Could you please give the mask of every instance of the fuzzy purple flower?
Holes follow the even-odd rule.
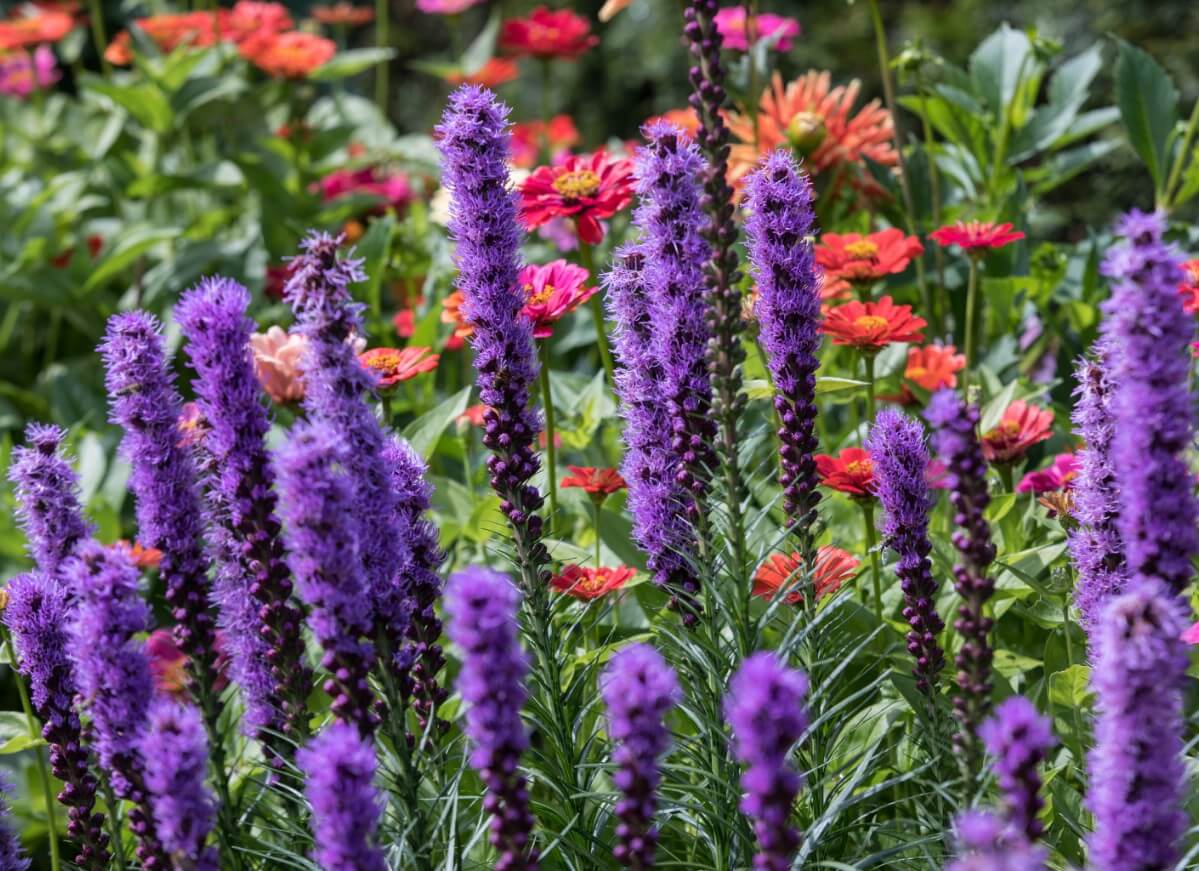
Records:
[[[110,317],[104,342],[99,349],[104,359],[111,420],[125,429],[121,450],[132,466],[129,485],[136,498],[136,512],[141,543],[162,551],[159,575],[165,586],[177,643],[188,656],[210,692],[215,666],[215,626],[209,603],[208,560],[204,551],[202,511],[194,466],[178,430],[181,402],[165,353],[160,325],[152,315],[136,311]]]
[[[1112,297],[1104,305],[1103,337],[1120,350],[1113,363],[1114,388],[1111,400],[1114,419],[1111,458],[1120,504],[1117,520],[1127,561],[1130,581],[1158,579],[1179,595],[1189,587],[1193,576],[1192,558],[1199,548],[1194,480],[1183,454],[1191,446],[1193,434],[1193,402],[1187,386],[1192,364],[1188,346],[1194,337],[1194,320],[1184,312],[1182,299],[1176,290],[1183,279],[1178,249],[1164,242],[1165,216],[1132,211],[1119,222],[1116,232],[1126,238],[1109,251],[1101,270],[1113,283]]]
[[[25,855],[18,835],[14,828],[11,816],[11,810],[5,797],[11,790],[11,786],[6,777],[0,776],[0,871],[26,871],[30,866],[30,860]]]
[[[194,386],[204,430],[197,453],[202,456],[218,567],[214,592],[234,678],[240,686],[246,709],[245,724],[254,731],[269,729],[293,736],[303,734],[312,675],[306,663],[301,628],[304,615],[291,600],[292,582],[283,552],[273,474],[265,442],[270,425],[254,370],[249,340],[255,324],[247,315],[249,292],[233,280],[218,278],[203,281],[185,295],[175,311],[188,343],[185,349],[197,376]]]
[[[645,644],[634,644],[617,653],[610,661],[601,679],[600,689],[609,718],[609,734],[617,746],[612,755],[618,767],[613,779],[622,796],[615,806],[617,843],[613,848],[613,856],[625,866],[636,869],[648,869],[653,865],[657,834],[652,824],[658,801],[656,794],[661,778],[658,761],[670,745],[670,734],[664,718],[682,698],[676,675],[655,649]]]
[[[810,528],[816,519],[818,477],[813,453],[817,447],[815,389],[821,339],[819,279],[810,238],[815,229],[811,183],[790,154],[781,150],[771,153],[748,180],[746,191],[748,253],[760,292],[754,310],[760,326],[760,340],[775,387],[774,405],[780,420],[781,483],[787,519],[812,551]],[[807,554],[809,563],[815,554]]]
[[[1036,841],[1044,830],[1037,816],[1044,803],[1039,794],[1042,783],[1038,770],[1054,743],[1049,721],[1023,696],[1013,696],[997,706],[993,717],[982,724],[978,733],[988,751],[995,759],[995,772],[1005,800],[1005,811],[1008,822],[1027,837],[1030,842]]]
[[[312,858],[325,871],[384,871],[387,867],[382,851],[375,843],[375,833],[382,814],[382,800],[374,783],[376,760],[371,744],[350,725],[334,721],[297,754],[297,761],[306,778],[305,794],[312,809],[312,824],[315,846]]]
[[[529,582],[549,582],[548,554],[540,541],[542,495],[529,482],[540,467],[535,445],[542,418],[530,400],[539,373],[530,320],[520,315],[525,299],[518,282],[522,233],[518,224],[515,196],[509,187],[507,161],[509,157],[508,108],[486,89],[467,85],[453,92],[437,133],[443,160],[443,181],[451,193],[450,233],[455,243],[455,261],[459,269],[458,285],[464,295],[464,314],[474,328],[473,346],[480,398],[487,407],[483,440],[492,453],[487,462],[492,486],[501,499],[501,509],[513,528],[519,563]]]
[[[956,817],[955,824],[958,858],[946,866],[946,871],[1043,871],[1046,867],[1046,851],[1030,843],[1024,835],[994,814],[986,811],[967,811]]]
[[[747,767],[740,780],[745,793],[741,808],[753,821],[759,848],[752,864],[760,871],[788,871],[800,843],[800,834],[790,821],[792,806],[802,785],[802,777],[788,762],[792,749],[808,726],[803,701],[809,686],[805,675],[782,664],[772,652],[759,652],[746,659],[732,678],[725,702],[726,716],[733,730],[735,756]]]
[[[954,743],[969,777],[977,776],[981,756],[976,730],[990,708],[992,651],[987,640],[994,621],[985,615],[984,609],[994,590],[994,581],[987,577],[987,570],[996,555],[985,513],[990,498],[986,478],[987,467],[976,432],[979,421],[978,408],[965,403],[954,391],[945,389],[933,395],[924,414],[934,429],[933,442],[937,455],[946,466],[945,482],[949,489],[956,527],[952,539],[961,559],[954,567],[955,588],[962,600],[953,627],[963,641],[956,658],[958,690],[954,698],[954,708],[961,727],[954,735]]]
[[[520,756],[528,745],[528,736],[521,718],[521,709],[527,697],[528,660],[519,643],[517,616],[521,595],[506,575],[481,567],[470,567],[453,575],[447,587],[445,607],[449,620],[449,636],[464,654],[457,689],[468,707],[465,729],[474,746],[470,760],[488,789],[484,805],[491,817],[490,843],[500,852],[494,867],[503,871],[534,871],[538,866],[538,851],[531,841],[533,823],[526,780],[519,770]]]
[[[1188,625],[1183,604],[1165,583],[1144,580],[1107,604],[1098,626],[1092,681],[1097,696],[1094,746],[1087,761],[1091,783],[1086,802],[1094,817],[1094,830],[1089,842],[1089,866],[1097,871],[1147,871],[1174,867],[1179,857],[1178,844],[1189,823],[1184,807],[1186,776],[1183,754],[1183,686],[1189,659],[1186,644],[1179,638]]]
[[[357,522],[355,482],[349,467],[349,448],[337,431],[323,422],[298,425],[275,458],[291,568],[297,581],[299,594],[311,609],[309,624],[324,653],[321,664],[329,676],[324,689],[332,697],[331,710],[338,719],[356,724],[364,736],[369,736],[378,725],[374,696],[367,680],[376,657],[370,638],[372,627],[372,603],[362,569],[359,544],[365,532]]]
[[[157,832],[165,850],[171,854],[176,868],[186,868],[190,871],[217,871],[219,866],[217,848],[205,845],[216,820],[215,800],[205,784],[208,751],[202,719],[198,710],[161,696],[150,708],[148,722],[140,743],[144,782],[153,812]]]
[[[79,502],[78,479],[68,460],[61,453],[66,434],[60,427],[32,422],[26,429],[26,445],[14,449],[8,476],[14,487],[18,503],[17,519],[26,535],[30,553],[40,571],[60,584],[62,563],[73,554],[79,543],[90,536],[91,528],[85,519]]]
[[[908,624],[907,647],[916,662],[913,672],[920,690],[933,696],[944,661],[944,654],[937,640],[944,624],[936,610],[938,584],[932,573],[930,559],[929,516],[933,504],[926,476],[929,459],[922,426],[893,408],[879,412],[865,445],[872,458],[876,492],[885,513],[882,529],[885,542],[899,557],[894,571],[900,580],[904,601],[903,615]]]
[[[74,863],[87,871],[107,870],[110,856],[104,814],[94,811],[97,783],[90,769],[90,753],[82,738],[81,722],[73,704],[77,691],[69,652],[72,648],[70,599],[66,587],[42,574],[29,574],[14,578],[5,589],[9,600],[2,617],[12,636],[21,672],[28,681],[33,709],[43,724],[42,735],[49,745],[49,756],[53,775],[65,783],[57,798],[68,810],[68,835],[77,845]]]

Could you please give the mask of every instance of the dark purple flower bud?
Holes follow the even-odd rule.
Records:
[[[526,780],[519,770],[521,753],[528,747],[528,737],[520,713],[527,696],[526,682],[529,668],[527,657],[519,644],[517,614],[522,596],[507,576],[476,565],[451,576],[444,599],[451,639],[462,650],[463,660],[457,686],[462,699],[468,706],[465,730],[472,743],[471,765],[478,771],[488,791],[485,806],[492,818],[490,841],[500,854],[494,868],[509,871],[534,871],[538,866],[538,852],[531,840],[533,823]]]
[[[792,750],[808,726],[803,701],[809,687],[806,675],[783,665],[772,652],[759,652],[746,659],[732,678],[725,701],[726,713],[734,735],[734,756],[747,767],[740,781],[745,793],[741,807],[753,822],[758,844],[753,866],[760,871],[789,871],[800,842],[800,834],[790,821],[792,806],[802,784],[802,776],[788,763]]]
[[[30,859],[25,856],[19,837],[13,826],[10,808],[7,801],[4,797],[11,791],[11,786],[6,777],[0,775],[0,871],[26,871],[30,866]]]
[[[955,824],[958,858],[946,866],[946,871],[1043,871],[1046,867],[1046,851],[1030,843],[1023,834],[992,813],[984,811],[969,811],[958,815]]]
[[[995,772],[1005,800],[1005,811],[1008,822],[1034,843],[1042,834],[1043,828],[1037,816],[1044,803],[1039,794],[1042,783],[1038,770],[1054,743],[1050,724],[1024,696],[1013,696],[997,706],[993,717],[982,724],[978,733],[988,751],[995,759]]]
[[[613,848],[613,856],[625,866],[636,869],[647,869],[653,866],[657,835],[653,820],[657,805],[657,791],[661,778],[659,760],[669,746],[671,737],[664,719],[681,699],[681,692],[676,675],[655,649],[645,644],[633,644],[612,657],[601,679],[601,693],[608,712],[610,737],[616,745],[612,758],[618,767],[612,778],[622,797],[615,806],[617,843]]]
[[[908,623],[907,646],[915,660],[914,673],[918,688],[932,696],[944,663],[944,654],[936,638],[945,626],[935,609],[939,584],[933,576],[929,557],[932,547],[929,535],[929,516],[933,504],[926,476],[929,460],[923,429],[918,422],[893,409],[883,409],[878,415],[865,446],[872,457],[876,492],[885,513],[882,530],[885,542],[897,555],[896,571],[904,597],[903,616]]]
[[[216,820],[215,800],[205,784],[208,751],[202,719],[198,710],[161,696],[150,708],[149,719],[140,743],[143,776],[158,835],[164,848],[172,857],[175,868],[185,868],[191,871],[217,871],[219,866],[217,848],[205,845]]]
[[[382,852],[375,843],[375,833],[382,814],[382,801],[374,782],[376,767],[375,755],[369,740],[361,736],[350,724],[334,722],[297,753],[297,761],[306,778],[305,794],[312,809],[312,825],[315,847],[312,858],[325,871],[385,871],[387,866]]]

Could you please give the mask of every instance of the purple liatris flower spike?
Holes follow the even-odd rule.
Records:
[[[945,389],[933,395],[926,410],[926,418],[934,428],[933,443],[938,456],[946,466],[945,481],[949,489],[956,529],[951,539],[961,558],[954,568],[955,588],[962,600],[953,627],[963,641],[956,658],[958,690],[954,698],[954,708],[961,727],[954,735],[955,746],[970,777],[977,775],[981,755],[976,732],[990,706],[992,653],[988,638],[993,621],[985,615],[984,609],[994,590],[994,581],[987,577],[987,571],[996,554],[984,512],[990,500],[986,478],[986,465],[976,431],[979,421],[978,408],[965,404],[954,391]]]
[[[246,709],[245,722],[252,730],[270,729],[290,735],[302,734],[312,675],[305,661],[301,628],[304,615],[291,600],[292,582],[282,549],[273,474],[265,442],[270,425],[254,370],[249,341],[255,324],[246,314],[250,294],[233,280],[218,278],[203,281],[185,295],[174,312],[187,340],[186,351],[197,377],[194,383],[203,430],[199,452],[202,457],[218,566],[214,591],[234,678],[240,686]]]
[[[310,607],[309,625],[324,652],[321,664],[329,676],[324,689],[332,697],[331,710],[338,719],[356,724],[364,736],[371,734],[379,722],[374,710],[375,700],[367,679],[376,657],[371,640],[372,605],[361,566],[360,543],[363,533],[354,510],[354,482],[349,471],[348,446],[328,424],[310,423],[297,426],[276,460],[290,565],[297,581],[299,594]]]
[[[802,784],[802,777],[788,761],[794,746],[808,725],[803,702],[809,686],[805,675],[782,664],[772,652],[759,652],[746,659],[732,678],[725,702],[726,714],[733,731],[735,756],[747,767],[740,781],[745,793],[741,808],[753,822],[758,844],[753,866],[761,871],[788,871],[800,842],[800,834],[790,823],[792,806]]]
[[[1126,239],[1109,250],[1100,270],[1113,281],[1112,297],[1104,305],[1103,336],[1120,351],[1113,362],[1114,389],[1111,401],[1115,423],[1112,440],[1112,464],[1119,494],[1120,509],[1117,518],[1131,581],[1156,578],[1180,594],[1190,585],[1193,575],[1192,559],[1199,547],[1194,480],[1183,455],[1193,440],[1193,402],[1187,386],[1192,364],[1188,346],[1194,337],[1194,320],[1185,313],[1177,289],[1182,280],[1181,257],[1175,247],[1162,241],[1166,221],[1163,214],[1147,214],[1134,211],[1119,222],[1116,231]]]
[[[698,498],[705,492],[707,478],[717,463],[712,446],[717,428],[711,415],[712,391],[705,359],[712,334],[704,300],[704,263],[710,258],[710,249],[702,234],[705,219],[701,204],[700,181],[706,165],[695,144],[676,126],[660,121],[642,129],[647,144],[637,152],[637,190],[640,200],[633,220],[642,233],[641,250],[645,258],[642,274],[647,295],[655,302],[651,308],[653,348],[663,372],[663,397],[671,418],[672,450],[679,456],[678,481]],[[699,502],[691,504],[693,522],[700,520]]]
[[[68,580],[76,592],[74,635],[70,648],[74,660],[80,696],[91,717],[92,735],[101,766],[117,796],[130,802],[129,825],[138,838],[138,855],[146,869],[166,869],[170,866],[157,835],[138,751],[154,691],[150,662],[142,645],[135,637],[149,628],[150,610],[137,594],[138,572],[123,553],[90,541],[79,547],[78,558],[67,563]]]
[[[0,776],[0,871],[26,871],[30,866],[30,861],[24,854],[18,835],[14,829],[9,806],[7,801],[4,797],[11,791],[11,786],[6,777]]]
[[[49,756],[53,774],[65,784],[57,799],[68,809],[68,835],[77,845],[74,863],[87,871],[107,869],[110,856],[103,814],[94,811],[97,783],[90,770],[90,753],[83,741],[81,722],[73,704],[77,692],[73,667],[68,655],[73,645],[70,632],[71,608],[67,588],[41,573],[15,577],[6,587],[8,602],[3,611],[3,619],[12,636],[21,672],[28,681],[33,709],[42,723],[42,735],[49,745]]]
[[[215,823],[215,800],[204,783],[208,751],[202,720],[197,710],[162,696],[152,705],[140,746],[145,786],[153,813],[157,832],[164,848],[172,856],[175,868],[186,868],[192,871],[218,871],[217,848],[205,845]]]
[[[1104,606],[1114,596],[1122,592],[1127,582],[1127,570],[1118,523],[1121,508],[1112,455],[1115,426],[1113,403],[1115,368],[1118,350],[1111,340],[1100,338],[1093,347],[1093,359],[1081,359],[1076,369],[1077,387],[1074,394],[1077,398],[1072,417],[1077,434],[1083,438],[1085,446],[1080,453],[1078,472],[1073,484],[1073,516],[1079,525],[1069,531],[1069,548],[1077,574],[1074,599],[1080,613],[1080,622],[1087,632],[1092,649],[1097,625]]]
[[[635,539],[648,558],[648,566],[655,582],[673,592],[676,606],[685,601],[690,605],[698,590],[698,581],[686,555],[695,551],[695,529],[686,521],[684,508],[692,502],[692,496],[677,480],[678,457],[671,447],[671,423],[663,393],[663,369],[653,349],[653,322],[643,276],[645,258],[638,244],[630,244],[616,250],[611,271],[604,278],[609,314],[614,322],[613,345],[619,366],[614,377],[625,423],[624,438],[626,449],[621,471],[628,485],[628,503]],[[685,621],[694,622],[695,613],[691,607],[683,609]]]
[[[992,813],[985,811],[968,811],[959,815],[955,821],[955,835],[958,857],[946,866],[946,871],[1043,871],[1046,867],[1046,850],[1030,843],[1022,833]]]
[[[613,779],[622,796],[614,808],[618,821],[616,832],[618,842],[613,849],[613,856],[625,866],[636,869],[647,869],[653,866],[657,835],[653,822],[660,779],[659,760],[669,747],[670,737],[664,718],[682,698],[677,676],[655,649],[645,644],[634,644],[617,653],[610,661],[601,679],[601,692],[608,714],[610,736],[617,746],[612,755],[618,767]]]
[[[945,626],[936,610],[937,582],[933,576],[929,557],[932,547],[929,535],[929,517],[933,502],[930,495],[926,475],[929,459],[922,426],[893,408],[880,411],[865,445],[872,459],[876,492],[885,513],[882,530],[885,542],[898,556],[895,571],[900,580],[904,601],[903,615],[909,626],[906,642],[908,650],[915,660],[914,674],[919,689],[932,695],[944,664],[944,654],[936,638]]]
[[[493,452],[488,461],[492,487],[501,498],[501,509],[513,528],[521,570],[536,575],[525,581],[548,581],[549,575],[540,568],[548,562],[548,554],[539,542],[543,521],[537,513],[543,501],[538,489],[529,483],[540,465],[534,444],[541,427],[540,415],[530,400],[539,372],[530,321],[520,314],[525,301],[518,282],[521,237],[514,195],[508,185],[509,138],[507,131],[508,108],[486,89],[467,85],[453,92],[437,133],[443,160],[443,179],[451,194],[450,232],[455,244],[455,260],[460,272],[458,283],[464,298],[464,314],[474,328],[473,346],[480,398],[486,406],[484,444]]]
[[[302,364],[306,387],[304,407],[311,420],[325,423],[346,446],[345,467],[353,481],[354,498],[348,506],[360,530],[359,553],[372,608],[376,634],[381,633],[395,655],[404,644],[409,614],[408,590],[404,586],[406,579],[400,568],[409,560],[407,531],[398,526],[397,499],[384,457],[389,437],[365,398],[374,388],[374,379],[358,360],[352,342],[362,332],[360,304],[353,303],[348,285],[365,278],[360,261],[339,256],[340,239],[314,232],[302,242],[302,254],[293,260],[285,294],[296,315],[299,331],[309,342]]]
[[[813,453],[817,447],[815,390],[820,342],[820,281],[809,236],[815,231],[811,184],[790,154],[780,149],[769,155],[747,182],[745,206],[749,257],[760,292],[754,308],[760,328],[760,340],[775,387],[774,405],[780,420],[781,481],[787,518],[813,552],[810,529],[816,518],[818,478]],[[805,555],[810,564],[815,552]]]
[[[1025,835],[1030,842],[1039,838],[1044,830],[1037,816],[1044,803],[1039,794],[1042,783],[1037,769],[1053,745],[1053,738],[1049,721],[1038,713],[1032,703],[1022,696],[1013,696],[997,706],[994,716],[980,727],[979,734],[988,752],[995,757],[995,772],[1005,800],[1005,811],[1009,823]]]
[[[1090,785],[1086,803],[1094,816],[1093,833],[1089,841],[1089,866],[1097,871],[1147,871],[1174,867],[1178,859],[1178,843],[1188,824],[1183,805],[1186,781],[1183,753],[1183,685],[1189,658],[1185,643],[1180,638],[1188,623],[1183,606],[1168,585],[1158,581],[1143,581],[1109,602],[1101,615],[1091,680],[1097,696],[1094,746],[1088,758]]]
[[[382,814],[382,801],[374,782],[376,760],[371,744],[350,725],[334,721],[297,754],[297,761],[306,778],[305,794],[312,809],[312,824],[315,846],[312,858],[325,871],[385,871],[387,866],[382,852],[375,843],[375,833]]]
[[[79,501],[77,476],[61,452],[66,432],[57,426],[33,423],[26,428],[26,446],[13,449],[13,460],[8,476],[14,487],[18,503],[17,517],[27,537],[30,552],[39,570],[51,579],[61,584],[61,564],[72,555],[78,544],[90,535],[91,530],[83,515]]]
[[[131,465],[130,488],[135,496],[140,542],[163,552],[158,574],[165,586],[177,641],[210,689],[215,667],[215,628],[209,604],[208,562],[202,537],[203,517],[193,462],[181,441],[178,427],[181,403],[165,353],[159,322],[151,315],[138,311],[112,316],[100,352],[104,358],[111,419],[126,430],[121,449]]]
[[[468,706],[465,729],[473,745],[471,763],[485,783],[488,793],[484,806],[491,815],[491,844],[500,852],[495,868],[507,871],[534,871],[538,866],[538,852],[530,841],[533,823],[525,777],[519,771],[520,756],[529,743],[520,713],[527,696],[528,660],[518,641],[517,613],[521,596],[507,576],[482,567],[470,567],[451,576],[445,599],[450,638],[463,652],[463,663],[458,679],[458,691]]]

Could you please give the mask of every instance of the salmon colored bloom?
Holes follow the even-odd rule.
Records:
[[[61,11],[40,11],[36,14],[0,20],[0,50],[6,51],[16,49],[33,47],[42,44],[58,42],[74,29],[75,23],[71,15]]]
[[[277,325],[269,328],[266,333],[255,333],[251,335],[250,343],[254,361],[255,372],[260,384],[271,400],[277,404],[297,403],[304,398],[305,390],[301,367],[301,362],[307,347],[306,339],[300,333],[290,334]]]
[[[240,53],[255,66],[272,77],[294,79],[303,78],[332,59],[336,52],[336,45],[330,40],[304,31],[293,31],[284,33],[268,33],[247,39],[239,45]]]
[[[157,15],[135,20],[137,25],[154,43],[161,52],[168,53],[184,45],[200,47],[215,45],[218,41],[241,43],[251,38],[259,39],[291,29],[293,22],[287,8],[278,3],[240,0],[230,9],[221,9],[214,13],[206,11]],[[129,31],[120,31],[110,43],[105,52],[105,59],[116,65],[126,65],[132,62],[132,41]]]
[[[788,554],[774,554],[763,563],[755,573],[752,594],[769,602],[781,591],[791,589],[786,598],[787,604],[797,604],[802,601],[802,595],[796,588],[802,585],[800,571],[803,559],[799,552]],[[840,588],[842,583],[853,576],[860,562],[848,552],[830,545],[820,546],[817,552],[813,582],[817,601]]]
[[[492,89],[516,79],[519,74],[519,67],[514,61],[504,58],[490,58],[482,64],[479,68],[469,72],[461,69],[452,70],[444,74],[444,80],[455,87],[464,84],[476,85]]]
[[[532,321],[534,338],[542,339],[550,337],[553,331],[553,324],[576,309],[596,293],[597,288],[584,286],[589,276],[586,270],[565,260],[560,259],[545,265],[526,265],[517,278],[525,295],[525,302],[521,313]]]
[[[856,284],[869,285],[890,275],[903,272],[914,257],[923,253],[924,247],[916,237],[907,235],[898,228],[888,228],[865,236],[857,233],[840,234],[830,233],[823,234],[815,248],[816,261],[823,271],[825,280],[824,294],[832,294]]]
[[[1056,456],[1047,468],[1025,474],[1016,488],[1017,492],[1024,493],[1044,494],[1054,491],[1071,489],[1079,468],[1079,458],[1073,453],[1063,453]]]
[[[580,140],[580,134],[572,118],[565,114],[559,114],[551,119],[548,123],[538,120],[514,124],[511,133],[511,152],[513,164],[520,167],[534,167],[543,149],[554,159],[578,144]]]
[[[606,497],[627,487],[627,483],[615,468],[606,468],[567,466],[571,474],[561,478],[561,488],[580,488],[590,495],[593,500],[602,503]]]
[[[312,17],[317,21],[326,25],[341,26],[360,26],[372,22],[375,16],[372,8],[365,6],[357,6],[348,2],[339,2],[326,6],[314,6],[311,11]]]
[[[633,0],[606,0],[598,15],[599,20],[605,23],[610,20],[621,11],[630,6]]]
[[[830,309],[822,326],[823,332],[832,337],[834,345],[848,345],[867,352],[875,352],[889,344],[897,342],[921,342],[924,337],[922,330],[927,324],[925,320],[912,314],[911,306],[904,305],[896,306],[890,296],[884,296],[877,301],[852,301]]]
[[[567,9],[551,10],[544,6],[539,6],[533,10],[527,18],[511,19],[503,23],[500,39],[501,48],[510,54],[521,57],[529,56],[541,59],[563,58],[572,59],[579,57],[599,42],[598,38],[590,33],[590,25],[586,19]]]
[[[957,385],[956,373],[964,369],[966,364],[965,355],[956,353],[956,346],[935,344],[922,347],[909,348],[904,378],[930,393],[943,388],[951,388]]]
[[[756,137],[752,116],[730,112],[729,129],[740,143],[733,145],[730,156],[730,180],[738,181],[754,169],[762,156],[782,146],[790,146],[803,156],[805,169],[812,174],[822,173],[839,164],[858,165],[866,158],[884,167],[896,166],[898,158],[893,146],[893,123],[889,112],[875,99],[855,112],[854,107],[860,91],[860,82],[855,80],[846,85],[832,87],[830,72],[813,70],[785,85],[780,74],[775,72],[770,86],[761,96]]]
[[[131,542],[123,539],[116,542],[115,546],[120,549],[134,566],[140,569],[149,569],[156,568],[160,565],[163,555],[162,551],[156,548],[143,546],[140,542],[136,541]]]
[[[569,156],[559,165],[538,167],[521,185],[521,217],[526,227],[533,230],[557,217],[572,218],[576,223],[581,241],[594,245],[603,240],[604,230],[600,221],[611,217],[631,203],[633,188],[633,165],[630,160],[614,158],[601,149],[590,156]]]
[[[489,409],[487,405],[480,403],[468,407],[462,414],[457,417],[456,422],[459,426],[468,425],[477,427],[481,427],[485,425],[486,415]]]
[[[659,122],[667,122],[680,129],[693,139],[701,126],[700,120],[694,109],[690,107],[669,110],[662,114],[647,119],[642,127],[647,127]]]
[[[997,426],[982,435],[981,440],[984,457],[990,462],[1000,464],[1021,459],[1033,445],[1050,438],[1052,434],[1053,412],[1022,400],[1014,400],[1005,410]]]
[[[431,349],[426,347],[408,347],[403,349],[385,348],[373,348],[358,355],[359,362],[377,377],[376,386],[381,390],[385,391],[420,374],[435,370],[439,361],[439,355],[431,353]]]
[[[467,319],[463,311],[464,295],[461,291],[454,291],[445,297],[442,302],[441,323],[454,324],[454,331],[452,337],[461,340],[466,339],[473,335],[474,329]]]
[[[1184,280],[1180,283],[1178,289],[1183,298],[1184,310],[1189,314],[1199,314],[1199,259],[1193,259],[1183,263]]]
[[[1023,232],[1014,230],[1011,223],[996,224],[991,222],[969,221],[941,227],[928,235],[944,247],[957,245],[972,254],[979,252],[1001,248],[1026,237]]]
[[[873,462],[869,452],[862,448],[850,447],[844,449],[836,456],[821,454],[814,456],[821,485],[857,498],[868,498],[874,496]]]
[[[562,572],[551,579],[551,584],[556,590],[576,598],[587,601],[596,599],[621,588],[635,576],[635,570],[628,567],[585,567],[574,565],[568,565],[563,568]]]
[[[715,25],[723,39],[723,47],[730,50],[745,52],[749,50],[751,41],[755,43],[777,35],[777,39],[771,47],[781,52],[789,52],[793,46],[793,41],[801,32],[800,23],[796,19],[768,13],[759,14],[747,19],[745,5],[736,5],[721,8],[714,18]]]
[[[188,660],[186,655],[177,645],[170,630],[166,629],[156,629],[146,638],[144,649],[149,660],[155,690],[172,695],[181,695],[185,693],[188,684],[187,667]]]

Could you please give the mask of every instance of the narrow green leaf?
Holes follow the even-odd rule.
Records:
[[[1145,164],[1154,182],[1155,189],[1161,189],[1167,170],[1167,139],[1178,121],[1178,91],[1165,70],[1147,53],[1121,39],[1116,67],[1116,91],[1117,103],[1130,143]]]

